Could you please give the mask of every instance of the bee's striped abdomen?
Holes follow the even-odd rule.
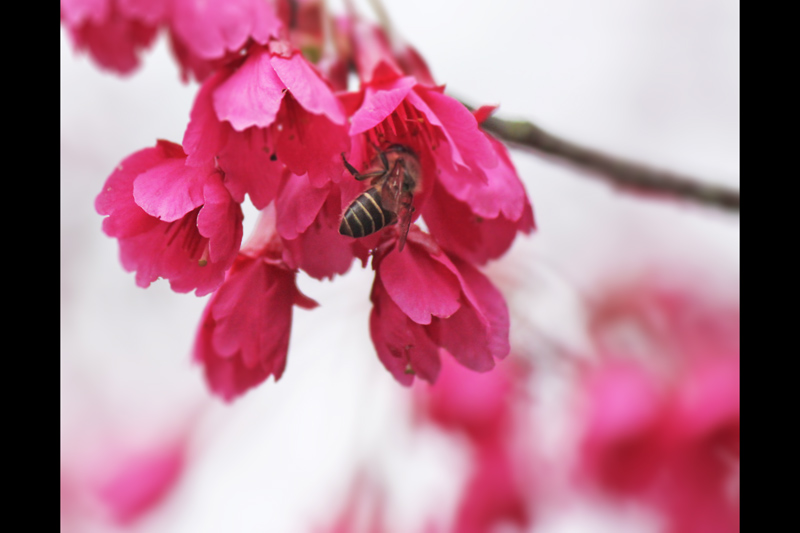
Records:
[[[392,214],[384,209],[381,202],[380,195],[376,187],[372,187],[363,193],[352,202],[345,211],[339,229],[340,234],[356,238],[367,236],[381,229],[395,220]]]

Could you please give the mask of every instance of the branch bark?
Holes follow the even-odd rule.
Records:
[[[510,146],[539,154],[543,153],[565,161],[590,172],[612,184],[625,190],[685,200],[738,213],[740,209],[740,195],[738,191],[722,186],[711,184],[697,178],[666,171],[604,153],[572,142],[554,135],[527,121],[510,121],[491,116],[482,123],[483,128]]]

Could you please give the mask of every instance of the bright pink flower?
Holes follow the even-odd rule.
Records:
[[[459,363],[475,371],[484,372],[494,367],[494,358],[504,358],[509,352],[508,336],[509,322],[508,311],[503,297],[485,276],[470,264],[456,257],[450,257],[426,234],[414,226],[409,233],[407,246],[402,253],[398,252],[394,241],[388,241],[377,249],[373,258],[373,268],[377,271],[371,297],[374,306],[370,318],[370,332],[380,360],[400,383],[410,386],[416,373],[428,382],[435,382],[440,369],[439,349],[449,352]]]
[[[148,9],[138,9],[146,2],[103,0],[61,0],[61,19],[71,37],[76,50],[87,50],[94,60],[102,67],[123,74],[128,74],[137,68],[139,63],[139,53],[151,45],[156,35],[157,22]]]
[[[119,239],[121,258],[125,270],[137,272],[136,283],[144,288],[160,277],[169,279],[172,289],[178,292],[188,292],[195,289],[198,296],[207,294],[219,286],[236,256],[242,239],[242,212],[225,187],[219,173],[210,165],[193,167],[186,165],[186,157],[180,145],[160,140],[155,147],[139,151],[125,159],[109,177],[95,203],[98,214],[109,216],[102,222],[105,234]]]
[[[293,305],[311,309],[318,304],[300,293],[295,284],[296,271],[288,269],[280,258],[280,245],[272,241],[259,251],[245,250],[237,259],[223,283],[210,299],[204,312],[194,348],[194,359],[203,365],[207,383],[214,393],[229,401],[251,389],[273,375],[277,382],[285,369],[291,326]]]
[[[347,160],[357,169],[367,169],[376,154],[376,147],[384,149],[396,143],[410,149],[418,158],[421,168],[420,186],[414,194],[413,204],[417,215],[421,215],[433,236],[442,247],[474,263],[480,264],[506,253],[518,231],[529,233],[535,227],[531,205],[505,148],[481,130],[477,118],[459,102],[443,93],[443,89],[404,74],[381,32],[356,23],[353,32],[354,45],[363,89],[358,93],[341,96],[346,108],[352,111],[350,130],[353,144]],[[485,112],[477,117],[484,120]]]
[[[279,186],[284,165],[295,175],[307,174],[314,188],[322,187],[332,179],[340,179],[342,168],[340,155],[349,145],[342,106],[326,83],[300,54],[288,48],[286,43],[273,41],[269,50],[254,47],[240,65],[223,69],[204,83],[193,107],[191,121],[186,130],[184,141],[190,164],[202,164],[216,160],[226,176],[226,183],[237,198],[249,192],[257,207],[262,208],[271,201]]]

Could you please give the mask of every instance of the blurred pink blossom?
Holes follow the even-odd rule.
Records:
[[[739,516],[738,491],[730,492],[738,476],[739,450],[739,330],[738,309],[713,309],[684,292],[643,285],[613,296],[599,308],[594,323],[594,333],[603,356],[603,364],[589,373],[585,385],[588,409],[580,476],[621,497],[639,499],[660,509],[668,519],[671,532],[738,532]]]

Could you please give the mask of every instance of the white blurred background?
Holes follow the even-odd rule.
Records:
[[[173,293],[163,280],[141,290],[119,264],[117,242],[103,235],[93,202],[107,176],[124,157],[163,138],[180,143],[198,85],[182,83],[162,35],[134,74],[125,78],[103,72],[84,55],[76,55],[61,29],[61,423],[62,481],[76,476],[110,449],[122,453],[176,439],[187,439],[187,466],[163,504],[127,529],[145,532],[255,531],[304,532],[325,523],[343,503],[357,470],[366,470],[389,490],[387,517],[397,532],[419,530],[429,517],[453,506],[467,456],[456,441],[428,429],[412,429],[408,390],[398,385],[381,365],[370,342],[367,323],[372,272],[355,266],[347,275],[326,283],[300,277],[300,289],[322,305],[314,311],[295,310],[287,370],[279,383],[268,381],[229,406],[207,394],[200,370],[189,361],[193,338],[206,298]],[[530,1],[383,0],[398,31],[426,58],[435,78],[455,96],[476,104],[499,103],[498,117],[531,119],[554,133],[591,146],[739,188],[739,4],[731,0],[590,0]],[[655,269],[679,278],[714,297],[739,301],[739,217],[711,209],[626,195],[572,169],[532,155],[511,152],[533,204],[539,231],[518,241],[510,253],[486,270],[507,295],[512,311],[512,342],[519,357],[532,357],[541,394],[539,407],[554,423],[541,442],[558,441],[563,377],[558,353],[585,354],[581,307],[610,282]],[[657,521],[576,497],[572,503],[541,512],[533,531],[658,531]],[[103,521],[83,524],[84,531],[115,531],[115,525]],[[245,236],[255,217],[252,210],[245,213]],[[369,14],[366,1],[355,4]]]

